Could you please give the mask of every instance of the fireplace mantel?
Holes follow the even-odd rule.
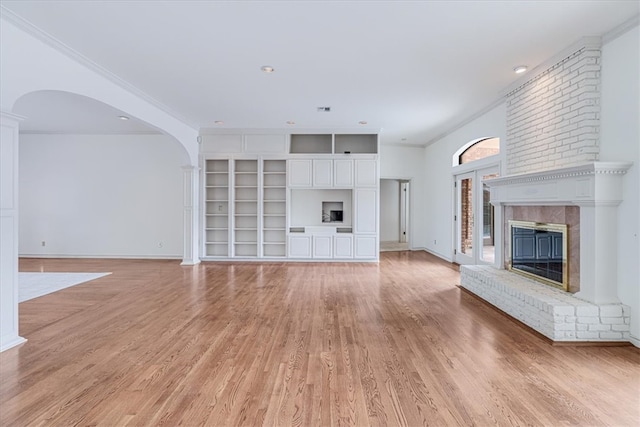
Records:
[[[622,177],[633,164],[629,162],[591,162],[579,165],[550,170],[501,177],[485,181],[490,188],[490,200],[493,205],[503,207],[509,205],[534,206],[566,206],[575,205],[580,207],[580,290],[574,296],[593,303],[618,303],[617,290],[617,240],[618,230],[617,207],[622,201]]]
[[[576,205],[580,206],[595,205],[604,205],[617,206],[622,200],[622,185],[621,178],[631,166],[631,162],[592,162],[575,166],[537,172],[506,176],[484,181],[490,187],[491,195],[491,203],[495,205],[505,204],[520,205]]]

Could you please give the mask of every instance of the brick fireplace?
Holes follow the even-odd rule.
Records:
[[[505,99],[507,110],[507,136],[504,146],[506,162],[503,169],[506,175],[486,182],[491,191],[491,203],[502,212],[504,237],[496,249],[498,259],[505,260],[509,234],[506,229],[509,220],[527,221],[568,225],[568,263],[569,277],[568,292],[545,285],[537,281],[506,270],[504,262],[501,266],[461,266],[461,286],[474,293],[554,341],[629,341],[630,309],[619,302],[617,273],[618,221],[617,208],[622,200],[622,178],[632,163],[599,162],[600,108],[600,75],[601,39],[585,38],[578,43],[536,69],[527,79],[517,82],[507,92]]]
[[[622,199],[622,178],[631,163],[591,162],[581,165],[540,172],[514,175],[493,179],[487,182],[491,189],[491,203],[505,210],[506,218],[513,219],[567,224],[572,233],[569,266],[571,279],[569,293],[508,271],[491,266],[461,266],[461,286],[481,297],[554,341],[628,341],[629,325],[629,307],[620,304],[617,295],[617,207]],[[504,241],[500,250],[504,252],[508,245]]]

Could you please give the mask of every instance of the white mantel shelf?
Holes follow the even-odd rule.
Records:
[[[518,205],[603,205],[616,206],[622,201],[622,188],[620,179],[634,163],[628,162],[592,162],[584,164],[551,170],[506,176],[484,181],[491,188],[491,203],[495,205],[505,204]]]

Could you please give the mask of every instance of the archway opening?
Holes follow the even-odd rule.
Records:
[[[91,98],[67,92],[46,90],[26,94],[15,103],[13,113],[26,117],[20,126],[19,211],[19,255],[25,257],[91,257],[182,258],[184,245],[183,210],[183,173],[181,167],[189,163],[188,153],[180,142],[153,126],[113,107]]]

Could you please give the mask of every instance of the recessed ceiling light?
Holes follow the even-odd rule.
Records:
[[[117,117],[120,118],[118,119],[125,121],[129,120],[130,118],[127,116],[122,115]]]
[[[295,121],[291,121],[292,120],[285,122],[289,125],[295,125]]]
[[[521,74],[527,71],[528,67],[524,65],[521,65],[517,66],[513,69],[516,74]]]
[[[364,121],[362,121],[357,122],[361,125],[365,125],[369,122],[362,120]]]
[[[275,71],[275,69],[271,66],[266,65],[261,67],[261,71],[265,72],[266,73],[271,73]]]
[[[218,120],[214,122],[216,125],[223,125],[224,123],[224,121],[222,121]]]

